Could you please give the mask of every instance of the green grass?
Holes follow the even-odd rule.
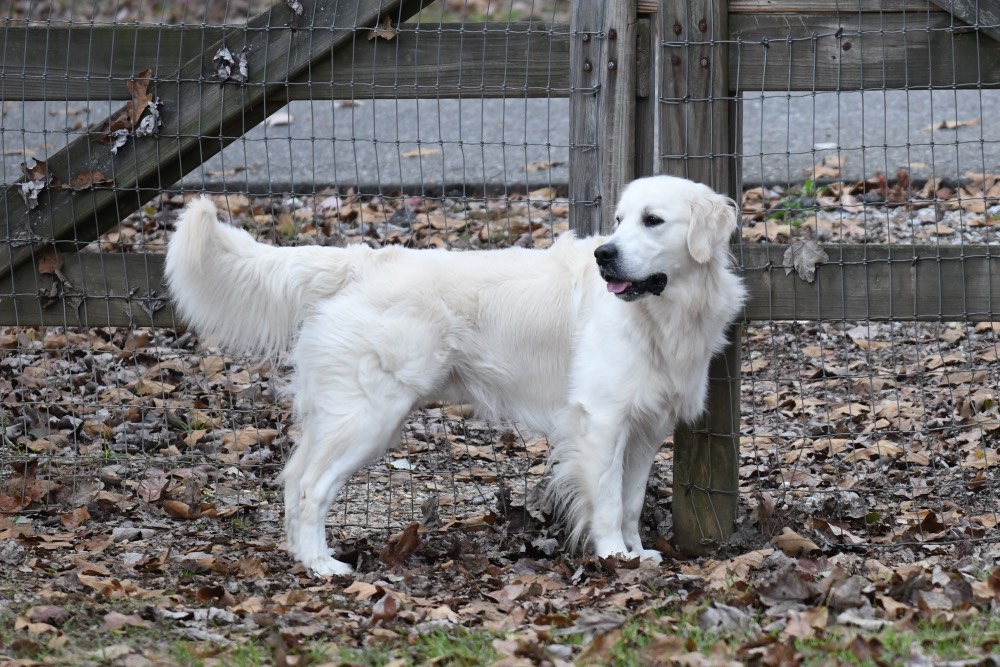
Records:
[[[849,665],[859,667],[873,667],[908,663],[916,653],[923,654],[930,663],[979,658],[990,653],[993,646],[1000,642],[1000,618],[977,616],[959,619],[949,623],[938,621],[917,621],[909,625],[887,627],[879,632],[870,632],[843,626],[833,626],[826,632],[805,640],[790,640],[779,632],[768,635],[758,628],[772,621],[754,613],[755,628],[725,633],[703,630],[697,625],[701,611],[662,610],[656,614],[630,619],[620,628],[613,644],[598,658],[589,662],[617,667],[637,667],[650,664],[650,660],[658,655],[662,658],[664,650],[679,652],[696,651],[706,655],[721,653],[735,660],[741,646],[768,640],[781,644],[790,642],[801,655],[803,667],[818,667],[830,665]],[[860,638],[879,652],[875,659],[860,657],[851,643]]]
[[[439,629],[426,633],[418,633],[391,644],[377,644],[363,649],[341,648],[339,658],[350,665],[378,667],[394,660],[405,660],[408,665],[422,665],[432,661],[436,664],[452,666],[489,664],[499,658],[492,644],[493,640],[503,635],[483,630],[472,630],[461,628],[454,628],[447,630]]]

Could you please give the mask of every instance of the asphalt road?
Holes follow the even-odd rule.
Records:
[[[183,180],[184,187],[261,192],[309,191],[331,185],[414,191],[513,191],[567,183],[568,137],[568,100],[433,100],[367,101],[356,107],[330,102],[294,103],[287,109],[288,121],[259,126]],[[959,176],[966,172],[999,172],[1000,162],[1000,91],[935,91],[746,95],[743,119],[743,170],[745,183],[796,183],[810,177],[812,167],[824,157],[838,155],[844,160],[840,177],[849,180],[906,167],[914,178]],[[4,105],[0,138],[5,184],[20,180],[19,164],[25,154],[45,160],[89,126],[107,117],[110,104],[8,103]],[[957,128],[941,129],[944,122],[960,124]]]

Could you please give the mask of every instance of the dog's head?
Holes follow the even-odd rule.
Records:
[[[667,176],[654,176],[633,181],[624,189],[616,210],[616,228],[611,237],[594,251],[602,278],[607,282],[607,289],[625,301],[632,301],[649,294],[658,295],[665,289],[670,275],[696,265],[703,265],[722,255],[737,224],[734,202],[704,185],[685,179]]]

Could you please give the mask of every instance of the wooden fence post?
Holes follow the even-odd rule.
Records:
[[[636,0],[609,2],[602,0],[577,0],[573,5],[571,20],[570,75],[570,133],[569,182],[571,226],[580,236],[608,232],[613,225],[613,211],[621,189],[635,176],[636,86],[636,43],[637,35]]]
[[[635,141],[634,178],[652,176],[656,172],[657,147],[655,142],[657,101],[656,94],[656,47],[657,26],[655,15],[655,7],[642,6],[657,0],[648,0],[637,7],[638,17],[636,33],[636,74]]]
[[[736,158],[740,144],[738,103],[730,97],[728,69],[728,4],[726,0],[662,0],[660,11],[660,35],[666,47],[659,57],[661,102],[660,127],[661,171],[703,182],[739,201],[740,191],[739,165]],[[727,349],[713,360],[710,368],[708,410],[698,424],[681,424],[674,433],[673,512],[675,546],[684,554],[697,555],[706,554],[728,539],[734,529],[738,503],[739,420],[740,408],[740,326],[731,327]]]

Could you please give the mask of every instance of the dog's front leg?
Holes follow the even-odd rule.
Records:
[[[663,437],[654,437],[637,438],[629,444],[625,454],[623,485],[623,514],[622,531],[625,543],[631,553],[658,563],[662,561],[662,554],[656,550],[643,548],[639,532],[639,523],[647,489],[648,480],[655,457],[660,448]]]
[[[590,536],[596,554],[601,557],[616,556],[630,556],[622,531],[624,514],[623,501],[623,477],[624,461],[628,438],[626,430],[619,425],[609,425],[605,427],[594,426],[588,436],[591,440],[585,450],[588,454],[582,470],[587,477],[584,487],[590,490],[591,499]]]

